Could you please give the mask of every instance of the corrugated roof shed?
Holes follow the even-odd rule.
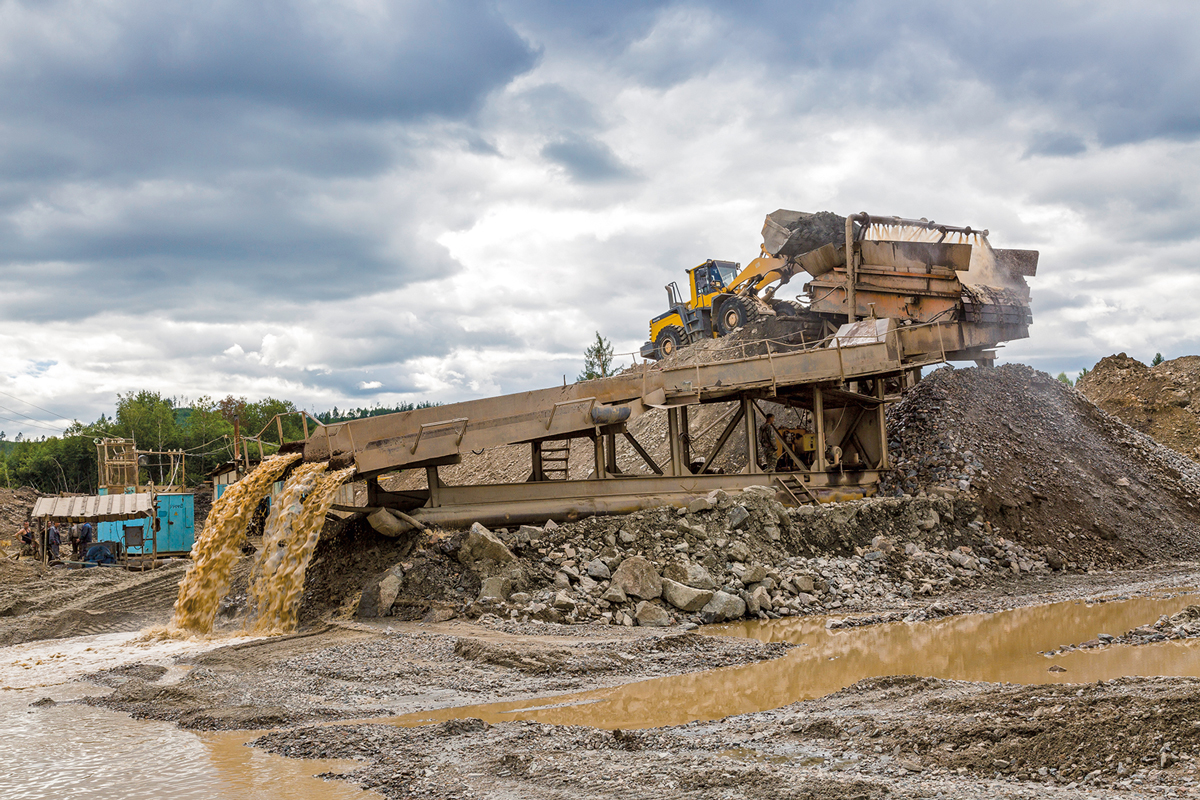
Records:
[[[149,517],[154,515],[151,496],[147,493],[87,496],[57,497],[44,497],[36,500],[32,517],[47,517],[58,520],[83,519],[107,522],[111,521]]]

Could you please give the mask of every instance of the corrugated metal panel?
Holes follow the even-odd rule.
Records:
[[[150,495],[146,493],[124,494],[65,497],[48,497],[37,499],[33,512],[33,517],[48,517],[56,519],[83,519],[105,521],[140,518],[154,515]]]

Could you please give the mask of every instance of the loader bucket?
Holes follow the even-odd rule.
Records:
[[[767,215],[762,232],[765,250],[769,255],[784,257],[802,255],[828,244],[841,248],[845,240],[845,217],[829,212],[808,213],[780,209]]]

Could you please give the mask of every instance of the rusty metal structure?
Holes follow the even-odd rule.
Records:
[[[924,367],[964,359],[990,364],[998,343],[1027,336],[1031,320],[1024,277],[1036,271],[1036,251],[992,251],[984,231],[942,226],[926,221],[856,215],[845,219],[845,238],[805,248],[803,225],[788,227],[793,211],[768,215],[762,256],[746,268],[755,270],[734,295],[749,305],[770,297],[796,273],[806,271],[799,340],[766,341],[764,351],[750,356],[734,347],[705,363],[645,363],[613,377],[321,426],[288,450],[302,448],[305,460],[329,460],[339,467],[353,465],[367,486],[366,505],[341,509],[366,511],[377,530],[394,535],[413,527],[540,522],[682,504],[715,490],[771,485],[780,501],[791,504],[856,498],[872,493],[889,464],[884,409],[891,392]],[[694,474],[688,409],[701,403],[737,403],[737,407],[702,463],[710,464],[735,435],[744,442],[748,465],[738,474]],[[529,445],[532,468],[527,481],[507,484],[446,485],[438,468],[460,462],[463,453],[512,444]],[[807,411],[813,429],[808,436],[782,442],[793,471],[762,474],[757,457],[758,402],[764,400]],[[656,408],[667,412],[669,460],[659,465],[627,425]],[[561,459],[564,441],[590,439],[595,461],[590,480],[566,480]],[[379,486],[379,476],[405,470],[424,470],[428,489],[390,493]],[[627,440],[652,475],[631,474],[617,464],[617,437]],[[804,453],[795,452],[787,442],[804,441]],[[806,338],[814,324],[822,335]]]

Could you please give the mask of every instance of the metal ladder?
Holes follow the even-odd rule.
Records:
[[[570,440],[544,441],[541,446],[541,455],[543,479],[548,481],[553,480],[569,480],[569,470]]]
[[[774,473],[773,478],[786,493],[799,505],[811,503],[819,505],[819,502],[801,479],[795,473]]]

